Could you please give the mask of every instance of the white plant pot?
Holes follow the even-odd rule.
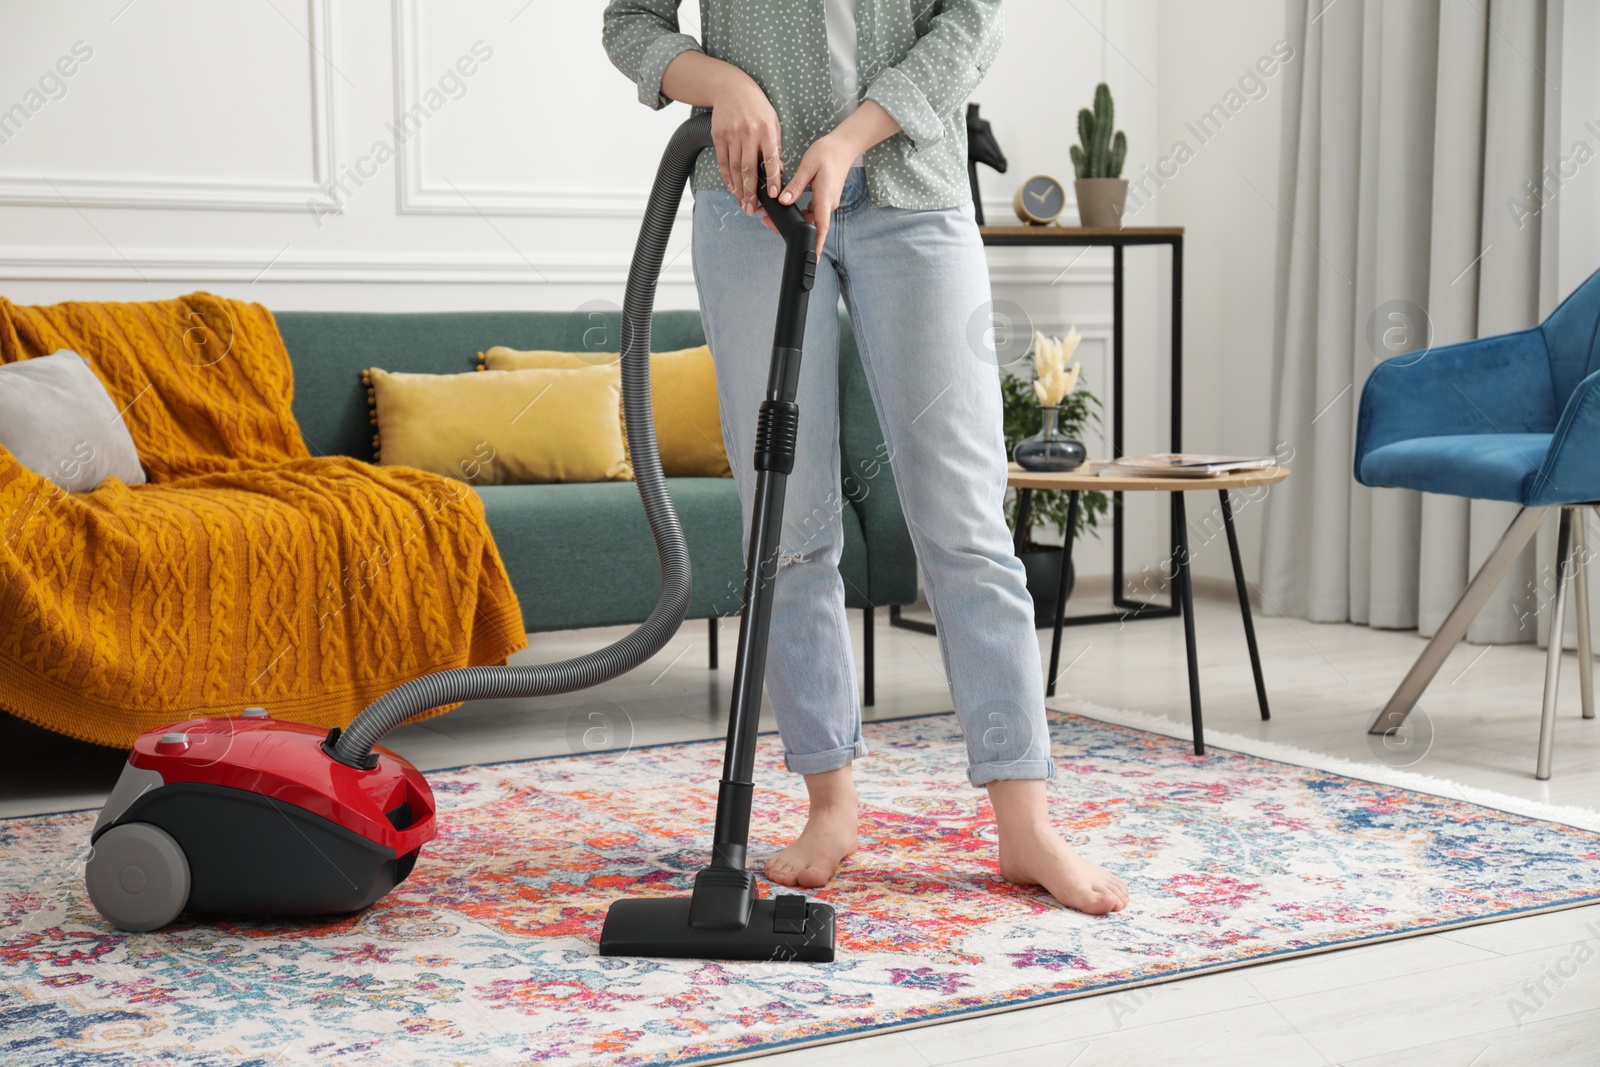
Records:
[[[1128,180],[1117,178],[1075,179],[1075,188],[1080,224],[1087,227],[1101,227],[1120,228],[1126,200]]]

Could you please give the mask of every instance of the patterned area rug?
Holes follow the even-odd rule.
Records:
[[[155,934],[121,934],[103,924],[83,894],[80,871],[93,812],[0,821],[0,1062],[10,1065],[525,1064],[698,1064],[1107,991],[1272,959],[1595,901],[1600,830],[1227,750],[1224,737],[1201,759],[1181,739],[1071,713],[1051,712],[1060,773],[1051,790],[1058,823],[1091,856],[1118,871],[1133,888],[1132,908],[1092,919],[998,878],[987,802],[963,780],[964,745],[950,715],[869,725],[873,756],[857,765],[863,802],[863,848],[824,895],[841,913],[840,959],[832,965],[723,963],[601,958],[594,951],[606,904],[625,893],[685,893],[709,839],[721,741],[434,772],[443,831],[400,890],[361,915],[314,922],[179,924]],[[776,738],[762,738],[754,854],[758,862],[801,828],[800,780],[781,772]]]

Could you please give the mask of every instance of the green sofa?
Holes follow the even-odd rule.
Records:
[[[473,371],[477,353],[493,345],[565,351],[617,351],[620,314],[581,312],[348,313],[344,312],[280,312],[275,315],[295,371],[294,413],[312,453],[373,460],[373,434],[361,372],[370,366],[402,372],[453,373]],[[491,529],[519,599],[527,633],[633,623],[645,618],[656,600],[660,572],[635,486],[630,482],[483,487],[479,490]],[[873,703],[873,608],[910,604],[918,597],[914,556],[849,321],[841,312],[839,367],[841,463],[846,502],[842,512],[845,542],[841,564],[848,607],[864,609],[867,624],[864,701]],[[743,577],[740,507],[734,479],[673,478],[668,485],[685,532],[694,572],[690,618],[711,620],[711,666],[717,665],[716,619],[739,612]],[[653,318],[652,347],[659,352],[705,343],[698,311],[658,311]]]

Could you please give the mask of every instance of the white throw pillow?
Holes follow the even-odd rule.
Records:
[[[131,485],[145,484],[146,478],[131,437],[119,410],[85,359],[70,351],[62,350],[50,355],[0,365],[0,444],[25,466],[69,492],[90,492],[112,475]]]

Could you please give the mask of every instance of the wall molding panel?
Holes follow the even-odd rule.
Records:
[[[44,248],[7,250],[0,258],[0,279],[41,279],[87,281],[179,281],[208,280],[237,282],[461,284],[616,285],[619,293],[627,278],[629,258],[616,256],[520,255],[512,252],[463,254],[432,251],[332,251],[295,250],[292,246],[286,250],[245,252],[217,249],[95,249],[67,250]],[[693,284],[688,255],[678,255],[662,272],[662,284]]]
[[[307,199],[324,197],[324,186],[338,171],[339,96],[332,57],[337,43],[331,0],[306,0],[308,16],[307,53],[312,105],[309,120],[314,172],[301,182],[236,182],[197,180],[178,177],[119,179],[66,174],[35,178],[0,175],[0,207],[69,206],[78,207],[186,210],[305,211]]]
[[[99,281],[140,281],[214,279],[228,281],[462,283],[527,283],[560,285],[625,284],[630,260],[627,255],[530,254],[524,257],[513,252],[460,253],[416,250],[382,251],[332,251],[300,250],[293,247],[241,252],[229,249],[7,248],[0,252],[0,278]],[[1109,287],[1110,271],[1074,270],[1056,282],[1060,269],[1052,266],[996,266],[991,267],[991,280],[997,286],[1036,286]],[[692,284],[692,272],[686,248],[670,255],[662,274],[663,284]],[[1079,324],[1086,341],[1090,336]]]
[[[397,209],[400,214],[521,216],[547,218],[639,218],[647,207],[648,190],[627,193],[579,188],[491,186],[476,185],[452,187],[427,184],[423,166],[426,126],[397,145]],[[423,79],[419,0],[391,0],[394,100],[395,122],[419,97]]]

